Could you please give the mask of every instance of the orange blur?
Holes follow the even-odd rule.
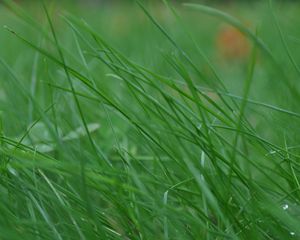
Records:
[[[216,37],[216,42],[218,54],[222,59],[229,60],[242,60],[246,59],[249,55],[250,50],[250,46],[249,42],[245,36],[238,30],[237,29],[230,26],[223,26],[219,31]]]

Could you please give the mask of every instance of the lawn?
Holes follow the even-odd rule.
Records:
[[[300,239],[300,84],[300,3],[283,1],[259,1],[222,3],[198,1],[187,3],[168,1],[117,1],[81,3],[73,1],[14,1],[4,0],[0,5],[0,240],[89,239],[179,239],[219,240],[224,239]]]

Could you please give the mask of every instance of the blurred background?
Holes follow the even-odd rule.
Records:
[[[176,78],[178,77],[164,56],[176,55],[175,49],[134,1],[113,1],[97,0],[71,1],[65,0],[63,1],[46,1],[60,41],[65,48],[75,55],[76,44],[72,30],[64,20],[63,15],[68,14],[74,14],[79,19],[84,19],[100,35],[113,46],[119,50],[128,58],[160,74]],[[232,94],[241,95],[249,61],[252,45],[239,31],[218,19],[184,7],[181,3],[187,1],[170,1],[173,5],[181,18],[186,30],[183,29],[171,12],[161,1],[141,1],[153,16],[191,57],[197,64],[203,73],[209,78],[213,75],[209,70],[208,66],[185,31],[189,31],[202,52],[211,62]],[[256,32],[271,50],[279,64],[286,70],[288,77],[294,81],[297,77],[297,73],[291,65],[271,15],[268,1],[256,1],[211,0],[207,1],[188,1],[208,5],[221,10],[235,17],[252,32]],[[251,92],[250,98],[259,101],[269,103],[293,110],[298,110],[298,104],[288,92],[287,88],[268,59],[258,54],[257,66],[254,79],[255,91]],[[33,66],[36,53],[30,48],[25,46],[14,35],[2,28],[0,32],[0,38],[1,56],[13,70],[23,77],[24,82],[30,82],[32,77],[32,71],[28,71]],[[300,6],[299,1],[288,1],[274,1],[274,9],[296,61],[300,61]],[[0,26],[7,25],[26,39],[51,51],[55,51],[53,47],[45,43],[41,34],[33,25],[25,22],[6,6],[0,3]],[[16,2],[21,15],[23,14],[38,24],[48,32],[49,26],[46,20],[44,11],[39,1],[20,1]],[[6,111],[12,114],[7,117],[15,117],[27,119],[28,113],[24,107],[13,104],[9,105],[8,96],[13,94],[22,101],[21,95],[15,94],[19,91],[4,81],[0,81],[0,101],[5,101]],[[110,71],[93,58],[89,58],[87,53],[88,66],[99,79],[99,84],[109,92],[115,91],[118,87],[104,75]],[[48,102],[43,84],[44,79],[40,79],[37,85],[37,93],[43,96],[40,101]],[[273,112],[260,118],[270,118],[280,126],[289,120],[283,117],[277,118]],[[19,126],[8,128],[12,135],[25,127],[30,123],[30,118],[28,121],[18,122]],[[56,70],[50,71],[52,65],[48,65],[52,78],[61,77],[61,73]],[[255,116],[256,127],[265,128],[260,123],[259,117]],[[8,72],[1,70],[1,77],[8,77]],[[39,68],[39,75],[44,76],[44,68]],[[299,128],[297,124],[290,124],[290,129]],[[277,134],[273,132],[269,134]]]

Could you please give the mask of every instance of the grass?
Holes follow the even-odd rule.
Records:
[[[20,5],[4,0],[0,8],[0,23],[5,26],[1,32],[0,77],[0,239],[218,239],[299,239],[300,189],[299,114],[299,47],[299,4],[281,4],[276,2],[252,3],[253,13],[245,4],[207,6],[192,3],[174,5],[165,0],[159,3],[139,1],[112,6],[108,5],[91,7],[53,3]],[[248,40],[249,52],[242,57],[232,58],[221,55],[216,44],[219,31],[229,25],[241,31]]]

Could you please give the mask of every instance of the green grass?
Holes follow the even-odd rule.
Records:
[[[299,223],[300,219],[300,156],[299,65],[300,57],[299,4],[265,2],[248,5],[243,4],[207,6],[196,4],[171,5],[167,0],[157,3],[143,1],[110,6],[106,5],[84,6],[53,3],[17,5],[5,0],[0,7],[0,24],[4,26],[0,33],[0,239],[208,239],[300,239]],[[216,45],[217,32],[226,25],[231,25],[246,35],[250,44],[250,54],[240,61],[222,58]]]

